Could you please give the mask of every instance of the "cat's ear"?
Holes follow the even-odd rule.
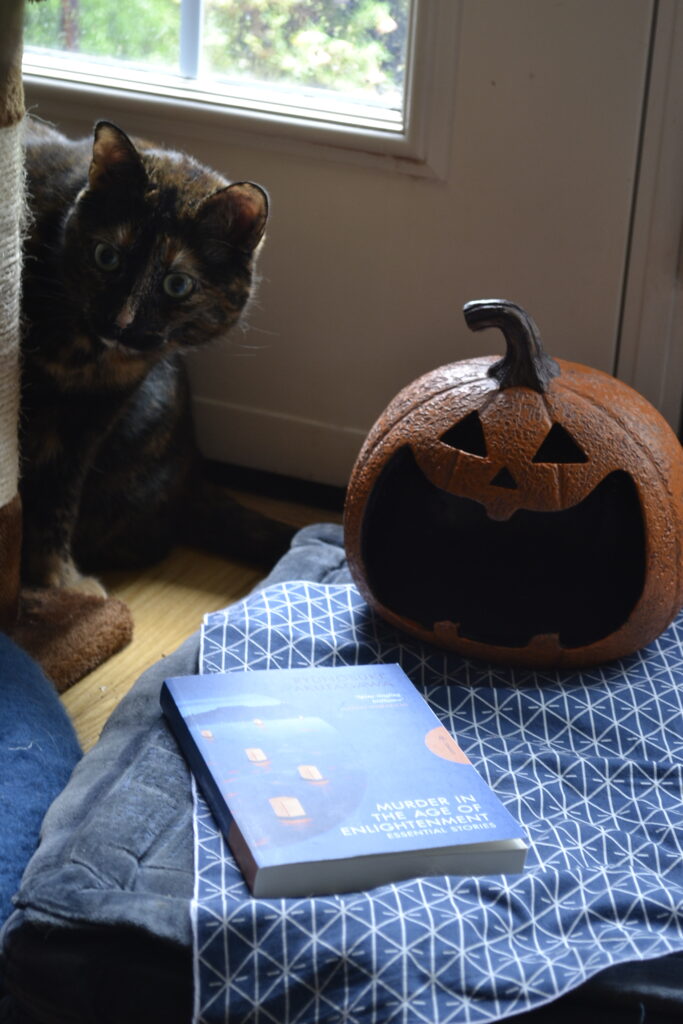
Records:
[[[105,188],[117,185],[135,189],[144,188],[147,178],[141,158],[132,142],[125,133],[115,125],[106,121],[100,121],[95,125],[92,156],[89,171],[89,184],[91,189]]]
[[[231,245],[243,251],[251,253],[255,250],[262,238],[265,230],[269,206],[267,194],[260,186],[250,182],[237,182],[223,188],[209,197],[203,202],[198,214],[201,225],[216,238],[229,240]]]

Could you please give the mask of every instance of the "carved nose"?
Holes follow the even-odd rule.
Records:
[[[506,467],[503,467],[494,477],[491,481],[491,485],[508,489],[517,489],[518,485],[515,479]]]

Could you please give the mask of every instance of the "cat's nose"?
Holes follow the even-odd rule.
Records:
[[[116,326],[121,330],[123,330],[129,326],[134,319],[136,311],[133,304],[130,300],[127,300],[121,308],[115,320]]]

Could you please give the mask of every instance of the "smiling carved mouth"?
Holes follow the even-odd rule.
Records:
[[[443,491],[431,484],[420,470],[409,447],[404,447],[389,461],[375,487],[364,516],[362,550],[367,582],[376,599],[387,609],[431,631],[437,623],[448,622],[459,626],[459,635],[480,643],[511,648],[526,647],[535,635],[558,635],[561,647],[574,648],[592,644],[614,633],[628,618],[640,598],[645,582],[645,538],[642,511],[634,482],[624,470],[610,473],[580,504],[560,511],[540,512],[519,509],[506,521],[492,521],[481,503]]]

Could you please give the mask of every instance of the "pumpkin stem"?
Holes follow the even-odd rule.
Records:
[[[511,387],[522,386],[543,393],[553,378],[560,374],[559,365],[543,350],[539,331],[533,319],[520,307],[513,303],[498,299],[468,301],[463,310],[467,325],[475,331],[495,326],[502,331],[506,339],[507,349],[505,356],[490,367],[488,375],[496,379],[501,390]]]

